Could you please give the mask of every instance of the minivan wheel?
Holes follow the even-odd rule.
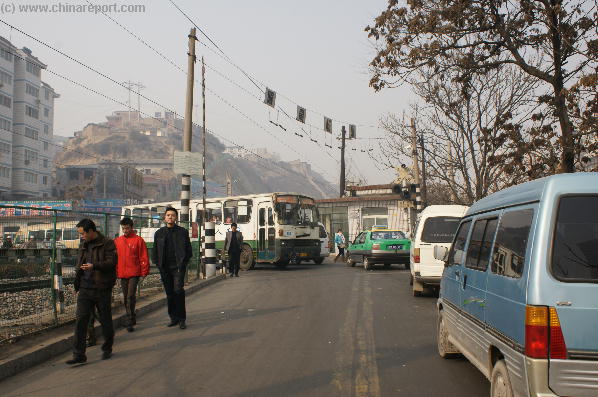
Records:
[[[491,377],[491,390],[490,397],[513,397],[513,393],[511,383],[509,379],[507,368],[504,360],[500,359],[502,360],[498,360],[494,366]]]
[[[365,270],[371,270],[372,265],[367,257],[363,257],[363,266]]]
[[[444,320],[442,311],[439,311],[438,315],[437,338],[437,349],[440,357],[447,359],[457,357],[460,353],[458,349],[449,341],[448,336],[448,332],[446,328]]]

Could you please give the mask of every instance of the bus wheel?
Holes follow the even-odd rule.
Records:
[[[250,246],[246,244],[244,244],[241,251],[240,258],[240,269],[244,271],[250,270],[254,268],[255,263],[254,262],[253,252]]]
[[[321,258],[314,259],[314,263],[319,265],[323,263],[324,259],[324,257],[319,257]]]

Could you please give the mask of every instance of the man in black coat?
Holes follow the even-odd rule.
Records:
[[[243,236],[241,232],[237,230],[237,224],[232,222],[231,226],[231,230],[227,231],[225,239],[224,248],[225,246],[224,252],[228,253],[229,259],[229,267],[230,277],[238,277],[239,270],[240,264],[240,256],[243,244]]]
[[[186,329],[186,316],[184,282],[187,265],[192,255],[192,249],[189,237],[188,230],[177,225],[178,211],[172,207],[167,207],[165,211],[164,220],[167,225],[155,231],[154,240],[154,244],[152,250],[152,259],[159,269],[163,285],[167,296],[168,312],[170,319],[169,328],[178,325],[180,329]]]

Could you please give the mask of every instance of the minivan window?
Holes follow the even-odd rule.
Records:
[[[452,242],[454,236],[460,221],[460,217],[439,216],[437,217],[430,217],[425,220],[421,236],[421,241],[428,243],[448,243]]]
[[[404,234],[400,231],[377,231],[371,233],[370,238],[372,240],[393,239],[404,239],[406,238]]]
[[[590,282],[598,282],[598,196],[590,196],[578,197],[573,196],[561,198],[559,205],[554,238],[552,261],[552,272],[556,278],[567,281]]]
[[[526,209],[507,212],[501,217],[499,227],[496,236],[492,259],[491,271],[499,275],[515,278],[520,278],[522,275],[527,245],[533,217],[533,209]]]
[[[466,221],[461,224],[459,228],[454,242],[451,249],[448,262],[449,266],[456,264],[462,264],[464,257],[464,249],[471,223],[471,221]]]
[[[475,222],[467,253],[466,266],[467,267],[482,271],[486,271],[490,256],[490,251],[498,223],[496,217],[491,219],[486,219],[478,220]]]

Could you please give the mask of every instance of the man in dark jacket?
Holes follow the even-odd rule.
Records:
[[[94,306],[97,307],[104,337],[104,342],[102,346],[102,360],[111,358],[114,335],[111,310],[112,289],[116,280],[116,269],[117,257],[116,250],[113,240],[107,238],[97,231],[95,223],[90,219],[82,219],[76,227],[83,240],[79,250],[74,287],[77,292],[77,301],[75,331],[73,350],[73,358],[65,363],[72,365],[86,362],[86,341],[87,329]]]
[[[230,277],[238,277],[239,270],[240,264],[240,256],[243,244],[243,236],[241,232],[237,230],[237,224],[232,222],[231,226],[231,230],[227,231],[225,239],[224,248],[224,252],[228,253],[229,259],[229,267]]]
[[[164,220],[167,225],[155,231],[154,240],[154,244],[152,250],[152,261],[156,264],[160,271],[162,282],[167,296],[168,312],[170,319],[169,327],[179,325],[180,329],[186,329],[186,317],[185,300],[184,281],[187,265],[192,256],[192,249],[189,237],[188,230],[177,225],[178,211],[172,207],[167,207],[165,211]]]

